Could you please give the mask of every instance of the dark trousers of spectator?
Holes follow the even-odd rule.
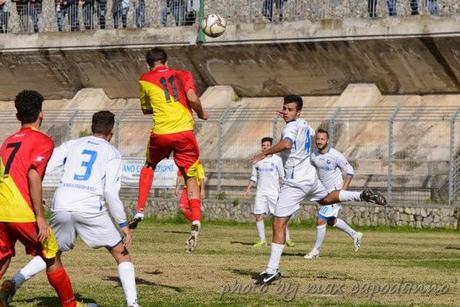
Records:
[[[73,31],[79,31],[80,26],[79,23],[79,17],[78,19],[79,11],[78,2],[77,2],[70,4],[62,8],[57,8],[56,12],[57,22],[58,31],[60,32],[63,31],[65,24],[65,20],[67,19],[70,26],[70,30]]]
[[[119,20],[121,16],[122,25],[124,29],[125,28],[127,27],[127,16],[129,8],[130,7],[123,7],[121,1],[119,1],[117,7],[115,7],[112,9],[113,13],[113,24],[115,29],[117,29],[119,25]],[[115,2],[114,0],[114,6],[115,4],[116,0]]]
[[[30,15],[32,20],[33,30],[35,33],[39,32],[39,28],[38,24],[40,15],[42,10],[42,2],[30,2],[28,3],[16,2],[16,9],[19,19],[20,27],[22,32],[28,32],[29,28],[29,23],[28,16]]]
[[[94,22],[93,18],[94,14],[94,1],[90,1],[89,0],[85,1],[82,7],[83,21],[86,30],[94,29]]]
[[[182,26],[185,24],[186,2],[185,0],[173,0],[170,9],[171,13],[174,17],[176,26]]]
[[[389,15],[390,16],[397,16],[397,0],[387,0]],[[419,14],[418,9],[418,5],[417,0],[410,0],[411,14],[412,15],[417,15]]]
[[[8,26],[9,12],[7,9],[5,4],[0,6],[0,33],[8,33]]]
[[[145,1],[143,0],[137,0],[136,4],[135,5],[135,19],[136,27],[141,28],[144,26],[145,22]]]
[[[283,8],[285,0],[264,0],[262,9],[262,13],[271,23],[273,20],[273,12],[275,8],[278,12],[279,20],[281,22],[283,19]]]

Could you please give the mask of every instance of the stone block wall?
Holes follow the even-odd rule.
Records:
[[[460,207],[437,206],[433,207],[402,206],[394,207],[390,206],[386,208],[365,204],[352,203],[343,205],[339,216],[348,223],[358,226],[407,226],[417,228],[436,228],[459,229],[460,211]],[[252,214],[252,202],[248,201],[222,201],[209,199],[204,201],[202,208],[203,216],[207,219],[229,220],[241,222],[247,222],[255,220]],[[178,211],[177,200],[173,197],[168,198],[157,198],[152,202],[150,200],[146,210],[146,216],[153,216],[163,218],[173,217],[177,215]],[[314,219],[320,205],[305,203],[302,207],[301,211],[294,218],[301,221]],[[125,203],[131,211],[135,208],[135,201],[129,200],[125,201]]]

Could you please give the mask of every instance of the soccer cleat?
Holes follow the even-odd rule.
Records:
[[[291,240],[286,240],[286,245],[289,247],[294,247],[295,245],[295,243]]]
[[[130,223],[129,221],[128,228],[131,229],[136,229],[138,225],[139,222],[143,220],[141,219],[133,219]]]
[[[186,247],[186,252],[190,253],[191,252],[195,249],[197,245],[198,237],[200,230],[200,224],[192,224],[191,229],[191,233],[189,237],[186,241],[185,243]]]
[[[260,274],[256,282],[254,283],[257,285],[268,285],[274,281],[279,279],[281,278],[281,274],[279,270],[276,270],[276,272],[272,274],[270,274],[265,271]]]
[[[266,240],[262,240],[258,242],[253,245],[253,247],[257,248],[267,246],[267,244]]]
[[[363,238],[363,233],[359,232],[358,231],[353,239],[354,246],[355,252],[358,252],[361,246],[362,236]]]
[[[16,291],[15,284],[13,280],[5,280],[2,284],[0,290],[0,307],[7,307],[12,301]]]
[[[320,252],[320,251],[314,248],[315,249],[312,249],[309,253],[304,256],[305,259],[314,259],[319,258]]]
[[[374,203],[378,205],[385,206],[387,205],[387,202],[384,196],[378,192],[375,192],[370,189],[367,188],[362,192],[360,196],[361,200],[368,202]]]

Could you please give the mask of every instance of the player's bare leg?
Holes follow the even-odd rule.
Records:
[[[288,222],[291,217],[273,217],[273,221],[272,225],[273,231],[273,235],[271,247],[271,252],[267,270],[261,273],[256,283],[259,284],[268,284],[281,277],[281,275],[278,268],[279,268],[280,259],[285,246],[286,234],[286,230]]]
[[[135,271],[128,250],[121,241],[119,244],[109,250],[112,255],[116,261],[118,265],[118,270],[119,278],[123,288],[128,307],[138,307],[137,298],[137,293],[135,279]]]
[[[360,192],[340,190],[333,191],[329,193],[326,197],[317,202],[322,205],[329,205],[340,202],[355,201],[362,201],[374,203],[378,205],[385,206],[387,205],[386,199],[381,193],[375,192],[370,189],[365,189],[364,191]]]
[[[195,248],[197,244],[198,237],[201,227],[201,207],[200,188],[200,184],[196,177],[191,177],[183,176],[187,186],[188,196],[192,218],[191,233],[185,243],[187,252],[192,252]]]
[[[256,214],[255,217],[256,222],[256,226],[259,238],[259,241],[252,246],[257,247],[267,246],[266,237],[265,238],[264,220],[264,216],[261,214]]]

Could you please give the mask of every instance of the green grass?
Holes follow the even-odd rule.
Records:
[[[364,236],[362,249],[356,254],[353,250],[351,240],[341,232],[329,228],[320,259],[312,261],[305,260],[303,256],[312,246],[315,234],[313,225],[292,225],[291,236],[297,244],[294,248],[286,248],[281,263],[283,278],[266,289],[253,287],[254,279],[267,265],[270,248],[254,249],[251,245],[257,240],[254,223],[231,223],[220,221],[204,222],[197,250],[192,254],[186,254],[183,249],[183,243],[188,234],[189,224],[176,217],[170,220],[146,219],[134,232],[134,245],[131,251],[136,270],[140,306],[283,306],[287,304],[294,306],[455,306],[460,296],[460,253],[458,232],[431,230],[424,231],[382,230],[378,228],[363,230]],[[124,296],[117,280],[117,269],[114,261],[105,249],[91,250],[79,242],[74,250],[64,255],[63,260],[79,298],[87,302],[95,302],[101,306],[124,306]],[[59,306],[54,291],[47,283],[45,274],[40,274],[25,284],[17,293],[13,306]],[[17,254],[6,276],[10,276],[31,257],[24,256],[22,247],[18,243]],[[428,287],[429,293],[400,292],[390,293],[385,288],[403,286],[408,285],[416,290],[420,287]],[[267,226],[267,238],[272,233]]]

